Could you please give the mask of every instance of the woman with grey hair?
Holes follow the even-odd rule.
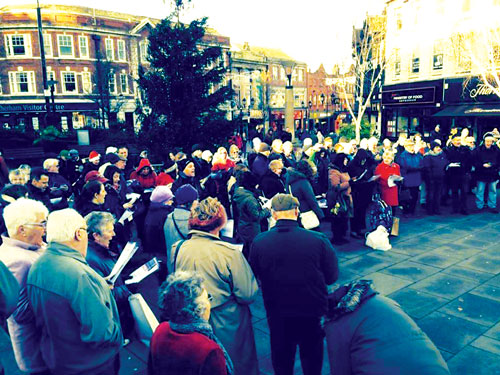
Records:
[[[173,270],[196,271],[203,277],[207,291],[213,296],[210,323],[216,335],[224,345],[233,361],[236,375],[259,375],[256,347],[249,305],[256,299],[258,287],[255,277],[241,250],[235,245],[220,240],[220,231],[226,225],[227,219],[224,207],[216,198],[208,197],[192,208],[190,217],[188,222],[190,230],[188,239],[173,245],[172,250]]]
[[[211,298],[204,287],[202,277],[194,272],[178,271],[169,276],[160,288],[159,295],[159,304],[162,322],[157,328],[152,337],[148,362],[148,374],[153,375],[168,373],[188,375],[228,375],[233,374],[233,365],[226,351],[215,335],[208,321],[211,308],[210,302]]]
[[[88,240],[88,245],[86,257],[87,262],[91,268],[103,277],[107,277],[111,272],[117,260],[117,255],[110,251],[110,243],[115,235],[114,227],[115,219],[113,215],[107,212],[94,211],[84,217],[87,224]],[[131,293],[120,275],[114,284],[112,292],[116,302],[120,318],[122,329],[125,337],[132,333],[134,328],[134,322],[128,300]]]

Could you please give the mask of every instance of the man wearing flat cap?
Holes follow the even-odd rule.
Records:
[[[256,277],[260,279],[270,331],[272,362],[276,375],[293,373],[295,354],[299,344],[303,373],[320,375],[323,359],[323,344],[324,332],[321,325],[321,317],[327,312],[327,285],[334,283],[338,277],[338,260],[335,252],[327,237],[322,233],[301,228],[297,221],[299,214],[299,201],[290,194],[278,194],[271,200],[272,214],[277,224],[269,231],[259,234],[253,242],[250,253],[250,263]]]

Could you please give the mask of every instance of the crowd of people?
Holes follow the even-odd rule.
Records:
[[[190,151],[174,150],[155,168],[145,150],[134,160],[125,146],[108,148],[103,156],[94,151],[82,159],[77,150],[62,151],[58,157],[48,158],[36,166],[23,165],[9,171],[2,169],[8,179],[0,192],[1,227],[0,266],[0,324],[5,322],[19,369],[30,374],[118,374],[120,364],[118,350],[134,335],[134,321],[127,298],[132,294],[121,276],[113,283],[107,278],[126,242],[140,243],[140,253],[158,255],[167,260],[161,273],[160,304],[162,322],[152,337],[148,368],[150,374],[174,373],[197,374],[259,374],[257,355],[250,308],[261,286],[270,331],[272,362],[276,374],[292,374],[298,345],[304,374],[321,374],[325,331],[332,374],[371,373],[417,374],[420,365],[428,369],[427,374],[448,374],[447,367],[434,345],[406,314],[389,299],[376,295],[368,281],[357,281],[344,286],[334,284],[338,278],[338,261],[334,247],[366,236],[370,202],[381,198],[396,216],[414,216],[424,207],[428,215],[442,214],[442,207],[451,203],[452,213],[469,215],[468,194],[474,193],[476,209],[498,213],[496,189],[500,164],[500,135],[496,129],[484,135],[477,147],[466,131],[442,135],[438,125],[429,137],[402,134],[396,142],[371,138],[355,142],[333,136],[323,137],[320,132],[295,143],[275,137],[266,143],[254,137],[251,151],[236,142],[212,151],[195,144]],[[403,359],[393,354],[395,336],[406,338],[407,352],[428,354]],[[329,220],[333,237],[322,234],[320,223]],[[234,233],[225,235],[230,220]]]

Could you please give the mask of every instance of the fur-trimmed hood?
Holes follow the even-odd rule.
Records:
[[[379,293],[375,291],[371,288],[372,280],[357,280],[359,281],[354,281],[346,285],[340,287],[328,296],[328,305],[327,320],[334,321],[356,310],[366,300]]]

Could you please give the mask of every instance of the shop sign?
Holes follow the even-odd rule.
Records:
[[[426,88],[421,88],[403,89],[391,91],[386,91],[382,93],[382,103],[385,105],[411,105],[428,104],[435,103],[435,87],[424,87]]]
[[[37,104],[0,104],[0,113],[15,113],[38,112],[46,112],[47,108],[45,103]],[[55,112],[81,111],[98,110],[98,107],[97,103],[55,103]]]
[[[461,103],[466,102],[470,103],[477,102],[499,102],[500,98],[490,86],[486,85],[478,76],[470,79],[463,79],[451,80],[447,83],[448,87],[445,92],[445,101],[448,103]]]

